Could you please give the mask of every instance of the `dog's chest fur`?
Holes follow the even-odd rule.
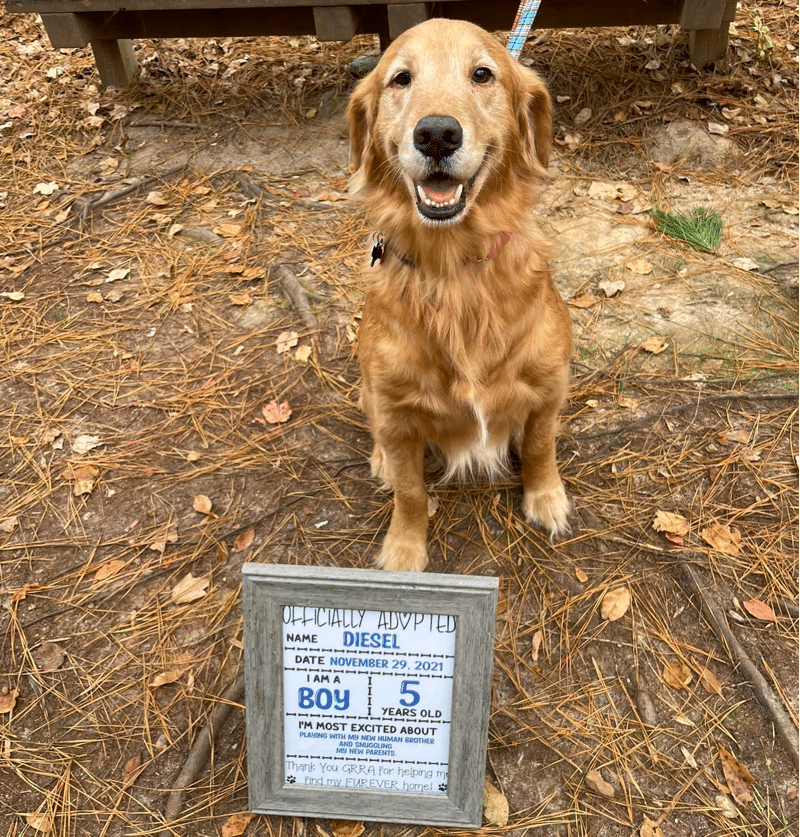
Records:
[[[495,476],[504,473],[509,448],[519,441],[530,413],[552,397],[547,371],[551,363],[544,348],[557,342],[548,335],[548,326],[537,314],[539,292],[523,303],[519,298],[507,306],[498,306],[496,296],[493,308],[487,309],[480,293],[460,294],[457,307],[448,298],[443,306],[429,299],[420,311],[398,299],[368,299],[362,323],[362,342],[374,359],[373,346],[383,358],[363,370],[377,390],[391,393],[391,410],[400,413],[397,420],[412,425],[445,454],[448,462],[447,475],[476,471]]]

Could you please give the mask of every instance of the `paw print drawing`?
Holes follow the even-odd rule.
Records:
[[[438,788],[440,792],[446,792],[447,788],[447,784],[445,783],[441,783]]]
[[[296,781],[296,777],[292,776],[287,776],[285,781],[289,784],[294,784]]]

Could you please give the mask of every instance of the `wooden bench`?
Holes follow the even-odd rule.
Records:
[[[225,37],[273,35],[314,35],[322,41],[346,41],[358,33],[379,34],[382,48],[404,30],[432,16],[467,19],[491,30],[511,30],[519,0],[445,0],[435,3],[395,0],[391,3],[355,0],[343,5],[337,0],[286,0],[5,0],[5,9],[12,13],[39,12],[53,48],[92,46],[102,82],[108,86],[122,87],[132,81],[137,71],[130,39],[148,38]],[[569,28],[668,24],[678,23],[690,33],[689,47],[691,60],[698,68],[721,58],[727,49],[728,29],[737,8],[735,0],[543,0],[536,22],[536,28]]]

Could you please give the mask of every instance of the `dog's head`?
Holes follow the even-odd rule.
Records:
[[[551,148],[552,122],[550,98],[541,79],[532,71],[520,65],[491,35],[471,23],[433,18],[404,32],[386,51],[376,68],[359,83],[351,99],[348,114],[354,175],[350,190],[393,192],[413,206],[420,221],[427,226],[460,224],[485,189],[501,189],[513,180],[527,181],[544,173]]]

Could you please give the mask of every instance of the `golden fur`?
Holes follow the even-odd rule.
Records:
[[[367,294],[359,335],[359,353],[363,376],[362,401],[373,435],[372,471],[394,490],[394,511],[376,564],[389,570],[421,570],[426,566],[427,495],[422,473],[425,443],[434,444],[449,460],[448,474],[478,468],[492,474],[502,471],[509,445],[519,450],[522,466],[524,515],[554,535],[566,530],[569,504],[556,464],[554,444],[559,412],[567,395],[571,338],[570,319],[549,275],[546,247],[529,219],[537,181],[544,175],[551,145],[551,103],[543,83],[534,72],[518,64],[492,36],[468,22],[433,19],[406,31],[389,47],[376,68],[356,86],[348,111],[354,172],[351,189],[365,196],[371,224],[385,235],[387,248],[382,260],[366,270]],[[456,119],[464,132],[459,149],[434,159],[418,150],[415,129],[425,117]],[[433,195],[432,209],[422,199]],[[427,217],[455,212],[455,217]]]

